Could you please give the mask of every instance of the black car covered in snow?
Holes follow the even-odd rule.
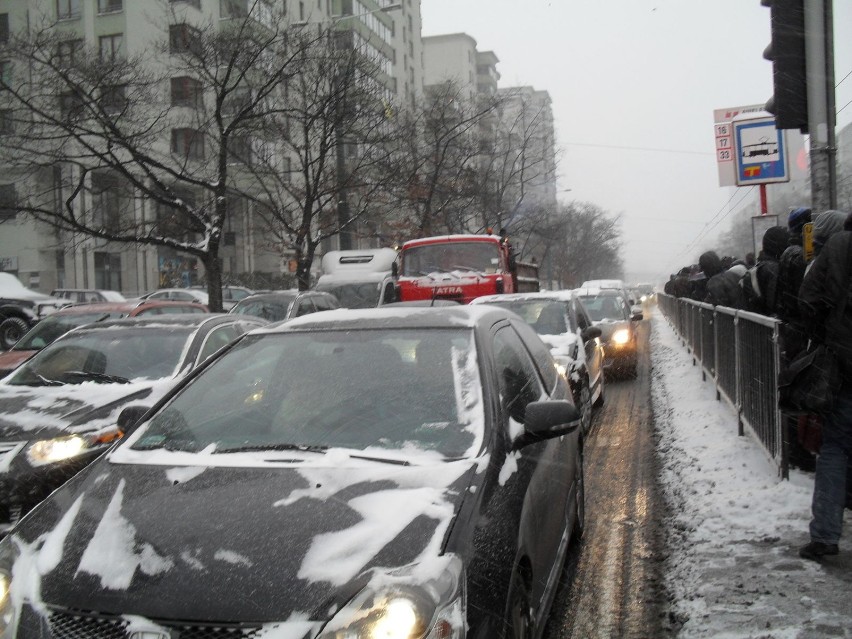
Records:
[[[72,330],[46,347],[0,382],[0,536],[14,525],[21,516],[96,457],[121,436],[116,417],[128,402],[155,401],[196,365],[246,331],[266,324],[259,319],[204,313],[102,321]]]
[[[570,539],[583,531],[583,466],[579,414],[546,346],[532,332],[515,330],[520,318],[498,307],[347,309],[316,314],[250,333],[197,370],[155,406],[129,436],[37,507],[0,544],[0,577],[8,594],[0,598],[0,619],[18,639],[81,636],[92,638],[175,637],[402,638],[406,639],[540,637]]]

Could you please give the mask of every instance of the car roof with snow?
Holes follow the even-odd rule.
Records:
[[[291,320],[285,323],[257,329],[253,333],[282,332],[292,332],[306,330],[351,330],[384,328],[391,329],[424,328],[444,328],[473,327],[507,318],[518,319],[517,315],[499,307],[487,305],[474,306],[464,305],[435,307],[385,307],[366,309],[341,309],[314,313]]]
[[[483,296],[476,298],[469,303],[473,304],[484,304],[514,301],[535,300],[546,300],[569,301],[575,297],[576,293],[571,290],[560,290],[558,291],[548,291],[521,293],[505,294],[498,294]]]

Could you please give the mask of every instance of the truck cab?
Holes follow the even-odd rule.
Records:
[[[505,237],[489,234],[479,235],[448,235],[411,240],[403,244],[398,260],[397,279],[398,293],[400,301],[433,300],[450,300],[465,304],[478,297],[491,294],[537,291],[539,287],[536,268],[516,261],[510,245]]]
[[[338,300],[342,308],[372,308],[396,301],[396,291],[392,274],[393,265],[397,257],[397,252],[389,248],[329,251],[322,258],[322,274],[316,284],[316,290],[333,294]]]

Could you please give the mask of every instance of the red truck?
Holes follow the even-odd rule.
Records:
[[[479,296],[503,293],[530,292],[539,291],[538,265],[520,262],[516,260],[508,238],[491,234],[479,235],[452,235],[423,238],[405,242],[400,250],[396,270],[398,300],[403,301],[428,300],[440,299],[457,301],[464,304]]]

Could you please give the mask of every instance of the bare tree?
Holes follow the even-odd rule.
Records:
[[[584,281],[590,279],[619,277],[623,271],[623,259],[621,253],[621,239],[620,216],[611,214],[591,203],[574,202],[567,205],[560,205],[557,214],[550,219],[550,224],[541,226],[541,232],[546,233],[549,239],[548,247],[554,264],[557,277],[561,285],[570,288],[578,286]]]
[[[509,228],[514,235],[527,234],[523,225],[536,224],[535,215],[548,212],[548,204],[533,196],[555,180],[555,159],[552,153],[552,141],[549,137],[551,128],[547,118],[549,111],[545,105],[530,101],[519,91],[503,94],[497,117],[486,131],[481,147],[478,174],[478,186],[480,197],[480,228]]]
[[[221,310],[221,270],[219,259],[224,225],[243,200],[256,204],[266,220],[287,221],[286,212],[300,208],[304,217],[292,242],[298,252],[302,236],[322,215],[341,187],[359,189],[364,186],[353,177],[340,183],[330,178],[336,174],[322,163],[335,155],[335,143],[348,133],[341,123],[349,93],[338,80],[347,74],[329,74],[329,90],[313,96],[324,106],[309,112],[306,99],[288,101],[287,88],[295,85],[299,94],[307,97],[318,70],[339,69],[340,51],[330,54],[328,32],[289,25],[286,16],[257,1],[224,3],[224,20],[190,24],[182,14],[166,11],[170,18],[158,33],[165,34],[142,56],[123,57],[120,46],[102,46],[98,51],[87,50],[81,41],[69,40],[45,17],[26,32],[12,35],[5,54],[14,66],[0,81],[0,99],[6,124],[0,160],[28,184],[27,193],[18,198],[17,209],[64,230],[109,241],[165,247],[197,258],[204,264],[211,309]],[[302,152],[302,187],[292,186],[289,154]],[[289,136],[289,121],[313,124]],[[323,175],[324,192],[310,186],[313,175]],[[362,70],[353,63],[345,69],[360,80]],[[315,240],[334,233],[328,230],[311,236]],[[311,155],[313,147],[320,147],[319,161]],[[300,260],[300,268],[310,268],[310,260]],[[308,243],[310,257],[317,243]]]
[[[372,59],[356,45],[351,31],[305,31],[292,37],[291,45],[300,51],[298,72],[283,85],[285,110],[267,115],[263,121],[269,135],[283,131],[278,148],[287,163],[283,170],[278,168],[279,158],[268,154],[256,157],[241,170],[253,176],[257,189],[252,193],[245,191],[275,242],[293,252],[297,265],[297,279],[301,289],[308,288],[311,265],[321,242],[336,235],[350,239],[361,219],[380,220],[389,203],[387,192],[390,176],[386,171],[391,147],[386,143],[392,135],[391,106],[385,89],[376,79],[380,70]]]
[[[474,102],[466,98],[456,82],[448,80],[430,88],[414,109],[401,113],[396,119],[396,131],[388,172],[394,176],[391,193],[393,200],[405,214],[395,225],[396,240],[428,236],[437,233],[465,232],[470,212],[478,206],[479,196],[477,178],[483,134],[488,123],[494,119],[498,98],[484,98]]]

